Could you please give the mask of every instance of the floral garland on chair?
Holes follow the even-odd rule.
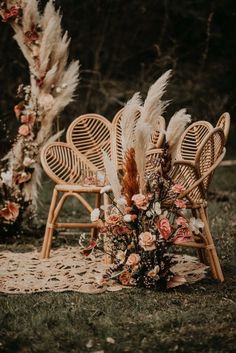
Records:
[[[193,282],[203,277],[207,267],[199,263],[196,258],[174,255],[169,253],[169,248],[174,244],[193,241],[193,233],[197,234],[203,225],[200,220],[193,218],[188,219],[185,212],[186,201],[180,197],[185,190],[182,185],[173,183],[168,174],[171,167],[171,160],[176,152],[176,144],[186,125],[190,120],[190,116],[182,109],[173,116],[165,133],[166,141],[162,152],[156,160],[152,170],[145,172],[146,159],[145,154],[148,149],[148,143],[155,126],[158,126],[158,119],[167,103],[160,101],[171,72],[167,72],[151,87],[143,106],[140,105],[140,99],[137,94],[129,101],[124,109],[122,120],[122,132],[124,157],[123,162],[123,174],[122,185],[116,185],[120,182],[114,178],[114,168],[110,159],[104,151],[104,162],[109,181],[111,186],[106,187],[101,191],[107,193],[111,201],[109,208],[103,211],[96,208],[91,215],[91,220],[97,223],[100,228],[99,240],[91,244],[89,249],[84,249],[85,253],[96,246],[101,246],[106,254],[106,258],[112,263],[100,282],[104,284],[111,280],[117,279],[123,286],[138,286],[148,288],[171,288],[189,282]],[[136,126],[134,120],[138,109],[142,112]]]
[[[23,219],[23,214],[31,204],[36,205],[37,199],[37,191],[40,184],[40,177],[41,169],[39,161],[39,153],[42,147],[48,140],[52,134],[53,123],[60,112],[73,100],[74,92],[78,84],[79,70],[79,61],[73,61],[68,66],[68,48],[70,40],[67,33],[62,34],[61,23],[61,15],[55,8],[52,0],[47,3],[43,13],[38,12],[38,0],[4,0],[0,6],[0,14],[2,21],[10,24],[15,32],[15,38],[29,65],[30,75],[30,85],[20,85],[17,92],[20,101],[14,108],[15,115],[20,124],[15,142],[10,151],[4,159],[5,163],[1,168],[0,185],[0,223],[4,229],[8,230],[10,226],[20,224]]]

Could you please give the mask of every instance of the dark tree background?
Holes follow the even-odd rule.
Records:
[[[75,101],[60,115],[61,126],[66,126],[77,116],[83,113],[94,112],[102,114],[111,119],[132,95],[136,91],[140,91],[145,95],[149,86],[167,69],[173,68],[173,76],[166,96],[173,101],[166,113],[167,118],[176,110],[186,106],[194,121],[204,119],[214,123],[224,111],[228,111],[233,119],[228,147],[229,155],[234,155],[233,137],[235,129],[234,116],[236,112],[236,41],[236,0],[211,1],[207,0],[85,0],[56,0],[56,6],[61,8],[63,15],[63,27],[71,35],[70,59],[79,59],[81,64],[80,83]],[[13,108],[17,102],[16,91],[18,85],[29,81],[28,65],[12,37],[13,31],[8,24],[0,23],[0,121],[1,155],[8,151],[16,134],[18,123],[14,117]],[[42,9],[47,1],[41,1]]]

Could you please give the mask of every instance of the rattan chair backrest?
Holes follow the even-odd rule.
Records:
[[[87,168],[86,164],[80,160],[78,156],[74,151],[68,144],[60,142],[54,142],[44,146],[41,152],[41,161],[43,168],[46,173],[55,183],[60,184],[77,184],[80,178],[81,169]]]
[[[227,112],[226,112],[222,114],[219,119],[216,125],[216,127],[221,127],[223,130],[225,138],[225,144],[226,142],[227,141],[230,127],[230,119],[231,121],[230,114]]]
[[[90,162],[91,169],[95,170],[104,169],[103,157],[102,150],[106,151],[111,158],[111,125],[109,121],[104,117],[100,115],[96,114],[86,114],[80,116],[72,122],[67,131],[66,137],[68,144],[72,146],[82,159],[86,162]]]
[[[180,183],[187,189],[192,190],[185,196],[193,203],[198,203],[202,200],[207,199],[207,192],[209,187],[210,181],[213,175],[214,171],[218,164],[221,157],[223,158],[224,152],[224,142],[225,140],[223,130],[220,128],[213,128],[205,137],[199,146],[195,156],[194,160],[187,160],[181,159],[174,162],[173,168],[171,172],[171,176],[176,183]],[[194,184],[203,176],[206,175],[201,182],[191,189]]]
[[[209,122],[205,121],[197,121],[199,122],[192,123],[184,132],[181,137],[178,147],[176,157],[178,159],[182,159],[186,160],[193,161],[195,160],[196,154],[200,145],[209,132],[213,130],[213,127]]]

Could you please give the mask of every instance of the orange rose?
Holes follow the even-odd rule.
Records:
[[[158,265],[156,266],[151,270],[149,271],[147,275],[149,276],[147,277],[154,278],[155,278],[159,272],[160,270],[160,266]]]
[[[29,135],[30,131],[29,127],[27,126],[29,125],[24,124],[20,126],[18,131],[20,135],[25,136]]]
[[[127,271],[122,272],[119,276],[119,281],[120,281],[122,285],[126,286],[130,285],[131,277],[131,273]]]
[[[106,220],[106,223],[111,224],[115,224],[121,221],[121,215],[115,214],[111,214],[111,216],[110,214]]]
[[[146,210],[148,205],[148,201],[145,195],[141,194],[135,194],[134,196],[133,194],[132,200],[135,204],[138,209]]]
[[[166,240],[169,238],[171,231],[171,227],[169,222],[167,218],[163,217],[165,218],[161,218],[159,222],[157,227],[162,237]]]
[[[19,214],[19,205],[13,202],[8,201],[5,206],[0,212],[0,217],[4,218],[6,220],[10,220],[15,221],[17,218]]]
[[[135,253],[131,253],[133,254],[130,254],[127,260],[126,265],[133,267],[137,265],[138,265],[138,264],[140,261],[140,255]]]
[[[146,251],[150,251],[155,249],[156,248],[155,243],[156,238],[155,235],[154,235],[149,232],[144,232],[139,235],[139,245]]]

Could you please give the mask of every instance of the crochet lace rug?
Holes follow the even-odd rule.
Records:
[[[60,248],[56,250],[52,250],[49,259],[42,259],[39,252],[34,251],[23,253],[16,253],[9,251],[0,252],[0,292],[5,293],[27,293],[47,291],[61,292],[66,291],[74,291],[86,293],[101,293],[105,291],[116,291],[125,288],[114,281],[110,280],[106,286],[99,285],[103,274],[109,267],[104,261],[104,256],[102,252],[96,251],[91,254],[87,257],[81,254],[81,248],[77,247],[69,247],[65,248]],[[203,278],[207,267],[199,262],[195,257],[184,255],[175,255],[174,257],[178,263],[171,269],[177,274],[184,275],[188,283],[193,283]]]

